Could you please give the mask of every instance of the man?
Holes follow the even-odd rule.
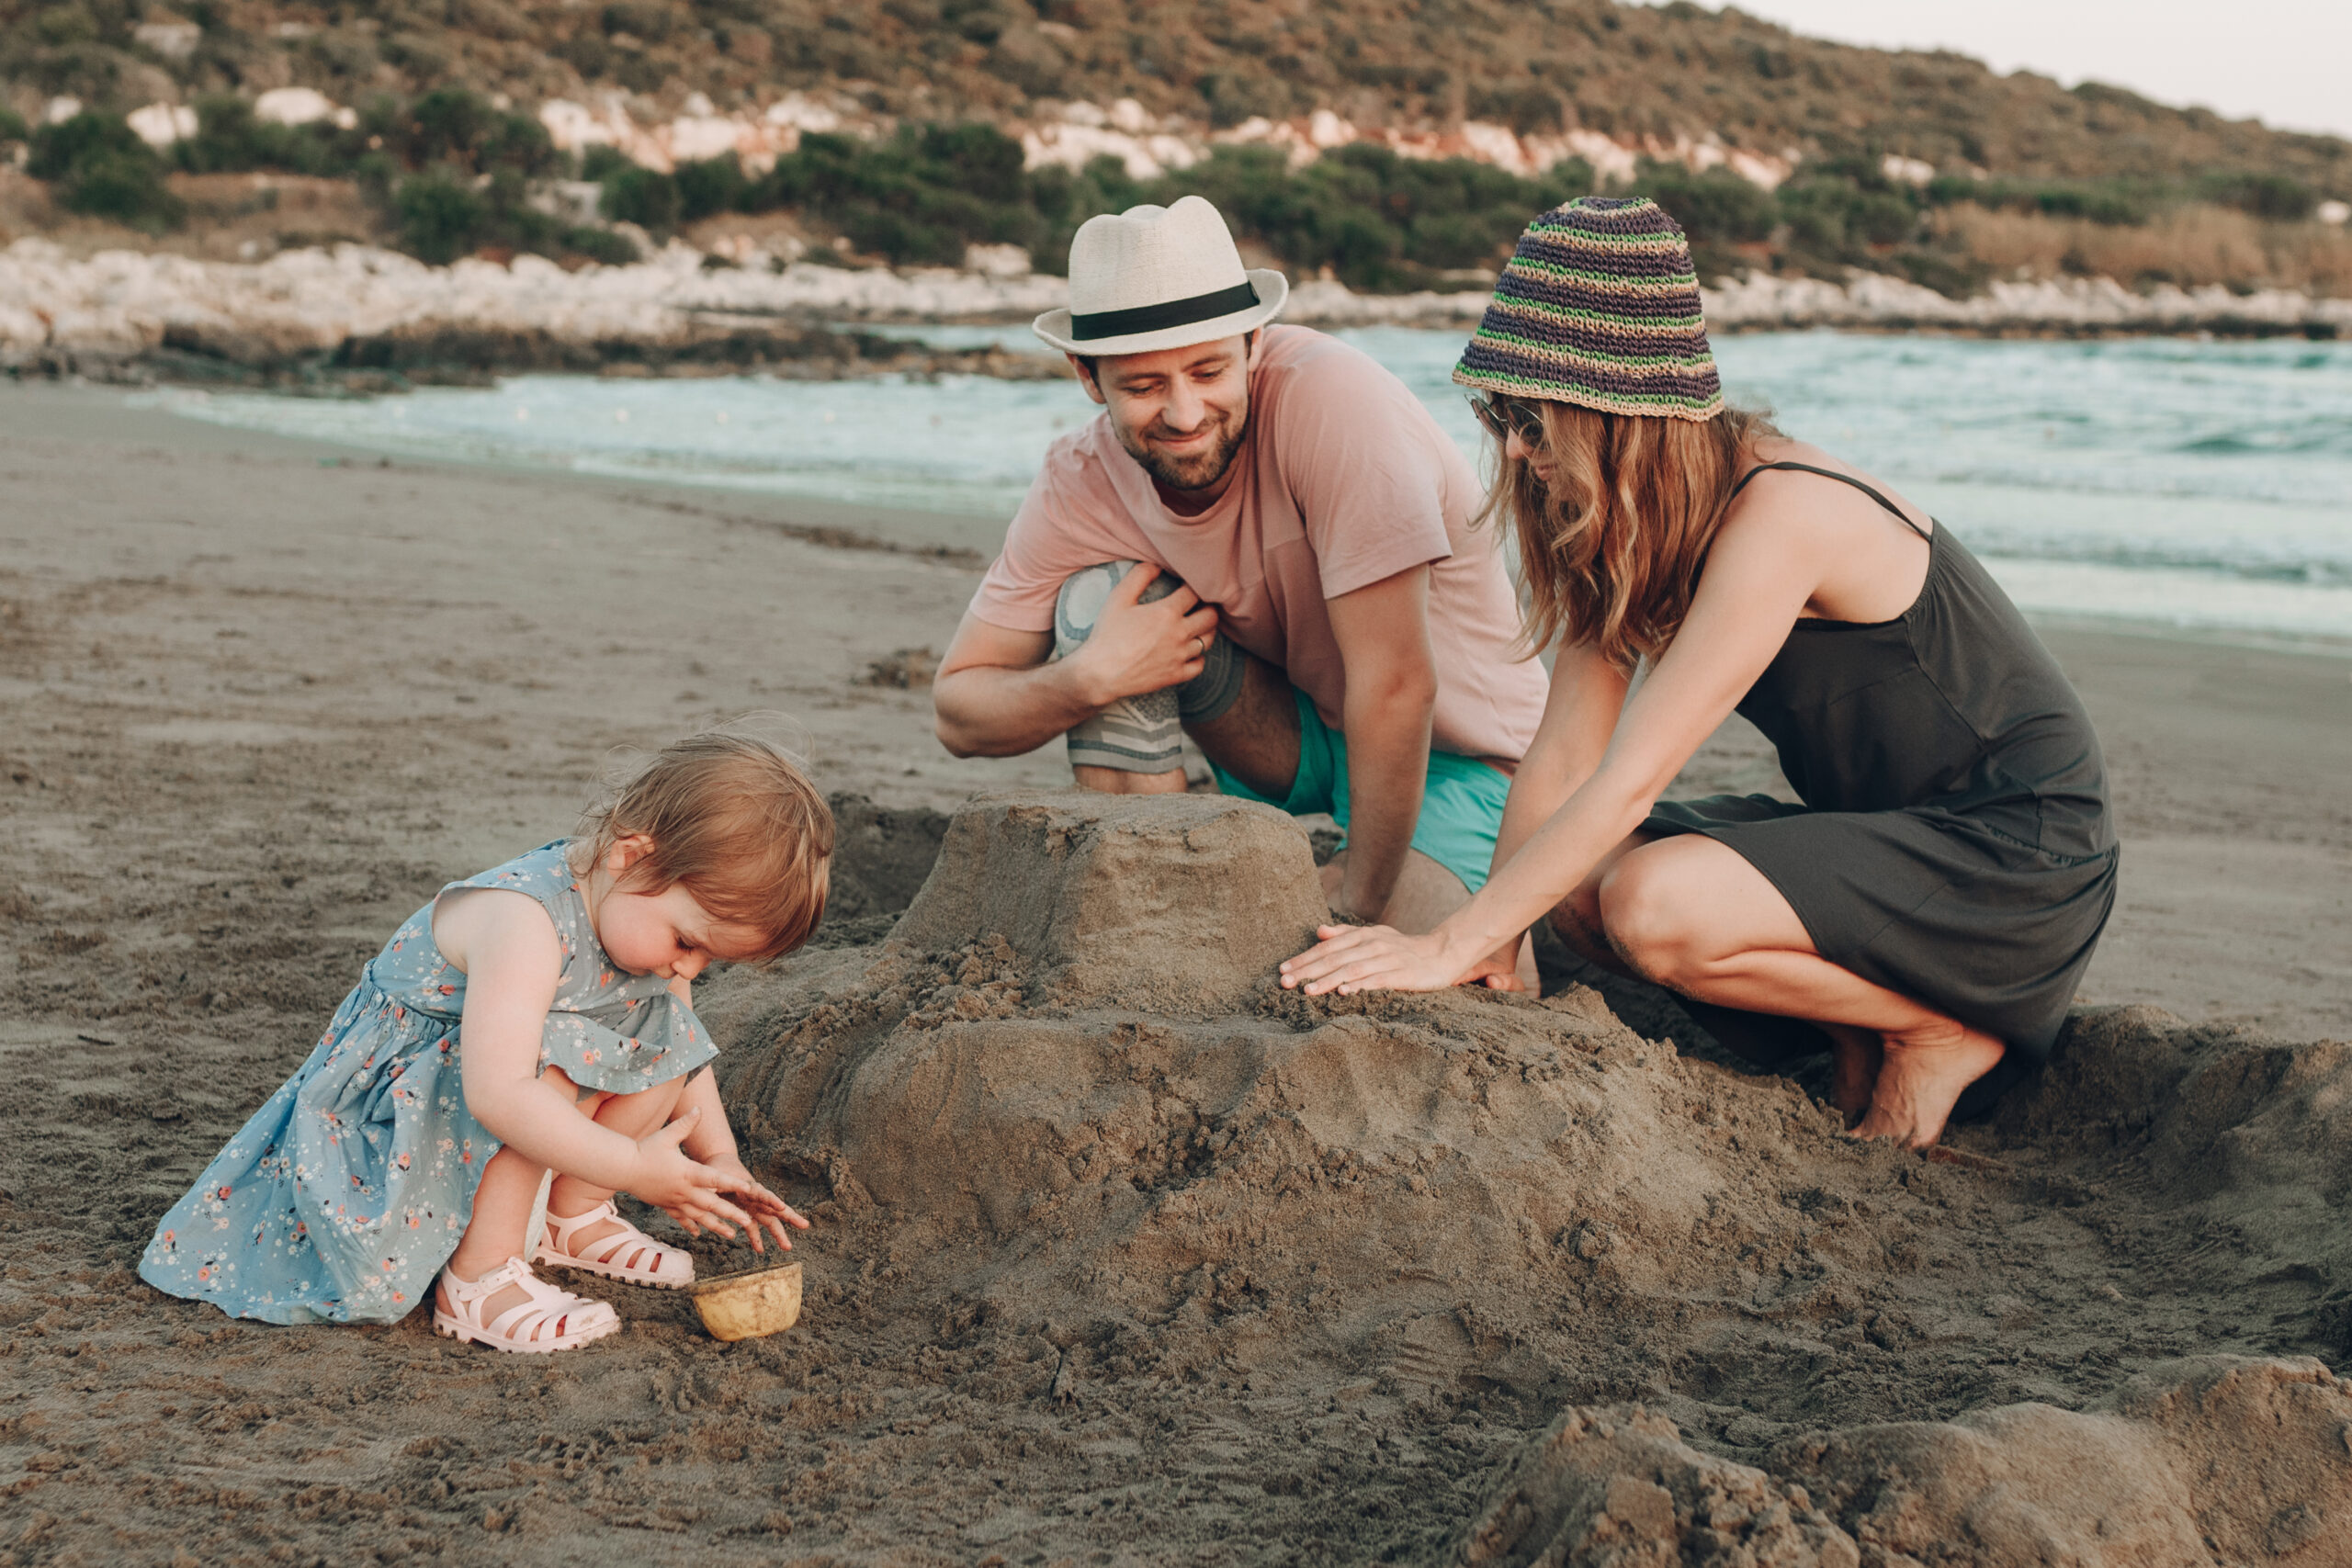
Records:
[[[1281,273],[1245,269],[1220,214],[1202,197],[1092,218],[1076,235],[1069,262],[1072,307],[1038,317],[1037,335],[1068,355],[1102,417],[1055,444],[939,667],[933,693],[939,737],[956,755],[1018,755],[1065,734],[1079,784],[1120,794],[1182,790],[1182,735],[1192,734],[1226,790],[1302,814],[1329,810],[1348,834],[1325,879],[1336,912],[1425,932],[1485,882],[1511,772],[1535,731],[1546,696],[1543,667],[1513,649],[1519,610],[1492,531],[1473,528],[1484,494],[1469,462],[1400,381],[1361,352],[1306,327],[1271,326],[1288,292]]]

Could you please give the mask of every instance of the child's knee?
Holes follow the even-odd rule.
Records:
[[[639,1137],[667,1122],[682,1096],[686,1078],[683,1076],[633,1093],[607,1095],[594,1117],[601,1124]]]

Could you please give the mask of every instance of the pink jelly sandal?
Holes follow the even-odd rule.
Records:
[[[514,1258],[471,1282],[443,1270],[434,1313],[435,1332],[467,1342],[479,1342],[507,1353],[548,1353],[578,1348],[618,1331],[622,1321],[610,1304],[571,1294],[537,1279],[520,1258]],[[485,1302],[508,1286],[520,1286],[527,1298],[485,1323],[482,1317]],[[437,1296],[445,1294],[456,1310],[444,1310]]]
[[[532,1261],[581,1270],[628,1283],[663,1289],[679,1289],[691,1284],[695,1277],[692,1254],[662,1244],[618,1216],[615,1204],[609,1201],[569,1219],[548,1213],[546,1235],[535,1249]],[[571,1237],[577,1232],[604,1221],[616,1221],[623,1228],[575,1248]]]

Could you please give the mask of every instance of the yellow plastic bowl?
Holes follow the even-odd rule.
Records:
[[[766,1266],[697,1280],[689,1289],[696,1310],[708,1331],[718,1340],[731,1341],[774,1334],[792,1328],[799,1314],[803,1290],[801,1263],[793,1262],[780,1266]]]

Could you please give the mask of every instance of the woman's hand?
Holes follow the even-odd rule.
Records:
[[[1280,965],[1282,986],[1316,996],[1335,992],[1345,996],[1370,989],[1438,990],[1487,972],[1488,959],[1473,965],[1464,964],[1439,934],[1408,935],[1386,926],[1364,927],[1329,925],[1317,927],[1318,945]]]
[[[633,1196],[665,1212],[692,1235],[707,1228],[731,1239],[735,1224],[753,1233],[757,1248],[755,1221],[744,1210],[719,1194],[726,1191],[763,1191],[736,1162],[732,1172],[715,1163],[707,1165],[685,1154],[680,1146],[700,1122],[700,1108],[693,1108],[638,1140],[638,1172],[625,1187]]]
[[[736,1156],[717,1156],[704,1162],[707,1167],[741,1183],[730,1187],[755,1222],[749,1226],[747,1238],[754,1252],[763,1252],[763,1227],[773,1234],[780,1248],[790,1251],[792,1245],[785,1227],[808,1229],[809,1222],[765,1187],[755,1180]]]

